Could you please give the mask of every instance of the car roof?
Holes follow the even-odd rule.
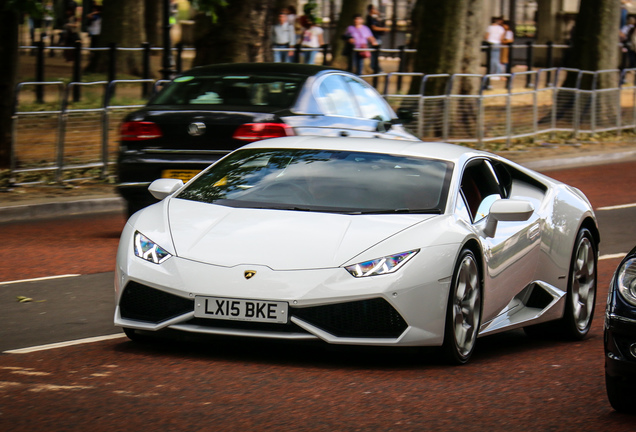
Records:
[[[328,137],[297,136],[271,139],[258,141],[242,148],[280,148],[361,151],[375,153],[384,153],[405,156],[421,157],[448,161],[461,165],[463,161],[477,156],[496,157],[492,154],[453,144],[434,142],[410,141],[378,138]]]
[[[219,74],[223,75],[232,74],[282,74],[312,76],[327,71],[347,72],[341,70],[323,66],[315,65],[291,63],[226,63],[224,64],[219,64],[196,67],[182,73],[181,75],[190,75],[194,76],[201,75]]]

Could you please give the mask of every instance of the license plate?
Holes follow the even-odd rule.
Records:
[[[163,170],[161,176],[162,178],[181,179],[184,183],[188,181],[200,172],[199,170]]]
[[[246,321],[276,323],[288,323],[288,303],[258,300],[233,299],[201,296],[195,296],[195,317],[225,320]]]

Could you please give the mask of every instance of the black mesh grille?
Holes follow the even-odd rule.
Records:
[[[135,282],[129,282],[124,289],[120,302],[120,310],[122,318],[158,323],[194,310],[194,301],[167,293]]]
[[[292,323],[283,324],[279,323],[268,323],[258,322],[242,321],[224,320],[201,318],[195,318],[188,321],[187,324],[197,325],[212,328],[233,329],[242,330],[261,331],[291,333],[303,333],[307,334],[308,333],[296,325]]]
[[[406,322],[396,310],[385,300],[381,298],[367,300],[304,308],[294,308],[291,313],[295,316],[337,337],[384,338],[395,338],[402,334],[407,327]]]

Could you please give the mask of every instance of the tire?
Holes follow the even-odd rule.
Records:
[[[606,373],[605,375],[606,389],[608,398],[611,405],[616,411],[623,413],[636,414],[636,394],[633,389],[635,383],[630,383],[619,378],[610,376]]]
[[[482,303],[482,293],[481,278],[476,258],[472,251],[464,249],[461,253],[454,269],[446,315],[444,342],[442,346],[442,353],[446,361],[451,364],[460,365],[468,362],[474,351],[481,321]]]
[[[122,328],[126,336],[132,341],[138,343],[145,343],[150,341],[150,338],[148,336],[138,333],[137,330],[129,328],[124,327]]]
[[[540,336],[554,336],[571,340],[582,340],[587,334],[591,326],[595,307],[597,284],[597,245],[590,231],[583,227],[578,233],[571,256],[568,278],[568,284],[564,314],[560,320],[523,328],[526,334],[533,337]]]

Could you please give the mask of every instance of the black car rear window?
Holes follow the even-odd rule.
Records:
[[[226,75],[224,76],[182,76],[175,79],[169,86],[150,101],[149,105],[221,105],[245,107],[251,107],[260,106],[264,107],[287,108],[293,104],[306,77],[263,75]]]

